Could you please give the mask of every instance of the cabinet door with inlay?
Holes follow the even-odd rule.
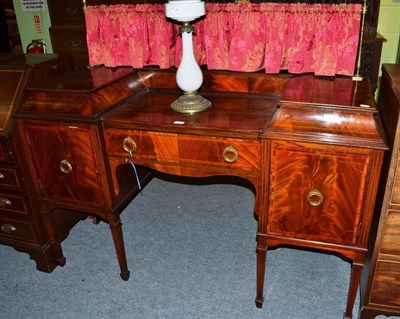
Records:
[[[273,235],[348,245],[355,245],[357,241],[358,231],[361,225],[364,198],[366,191],[366,184],[370,160],[370,150],[345,147],[280,141],[273,141],[271,145],[270,185],[268,219],[268,234]]]
[[[105,206],[105,200],[103,194],[105,188],[99,167],[102,161],[95,156],[94,147],[99,147],[97,132],[96,128],[89,125],[71,125],[60,123],[38,123],[34,121],[24,121],[24,129],[32,156],[34,166],[38,175],[42,198],[71,203],[75,203],[91,205],[101,207]]]

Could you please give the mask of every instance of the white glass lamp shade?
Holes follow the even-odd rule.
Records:
[[[189,22],[197,19],[205,15],[205,3],[199,0],[173,0],[165,4],[165,9],[166,17],[182,22]]]

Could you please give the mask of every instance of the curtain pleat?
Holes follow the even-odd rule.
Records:
[[[195,55],[200,65],[206,65],[208,69],[250,72],[263,70],[267,73],[279,73],[282,69],[292,73],[313,73],[317,75],[353,75],[356,62],[360,28],[361,4],[341,4],[337,5],[296,3],[247,3],[243,4],[227,3],[206,3],[206,16],[195,23],[196,32],[193,38]],[[166,20],[163,4],[121,5],[86,6],[87,41],[89,53],[89,61],[92,66],[103,65],[111,67],[130,66],[137,68],[152,65],[162,68],[178,67],[181,59],[182,45],[178,34],[179,24]]]

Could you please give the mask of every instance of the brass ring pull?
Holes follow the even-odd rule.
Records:
[[[130,137],[126,137],[123,142],[123,147],[126,152],[131,153],[135,152],[137,148],[137,146],[134,140]]]
[[[238,158],[238,153],[236,149],[232,146],[227,146],[223,151],[223,157],[226,162],[231,163],[235,162]]]
[[[11,206],[12,205],[11,201],[6,198],[2,197],[0,197],[0,207],[2,207],[6,208]]]
[[[76,40],[70,40],[69,44],[70,44],[71,47],[77,47],[81,46],[82,42],[83,41],[78,40],[74,41]]]
[[[70,161],[64,160],[63,159],[60,163],[60,169],[63,173],[67,174],[71,172],[73,170],[72,165],[68,162]]]
[[[78,7],[74,7],[72,8],[66,8],[65,11],[67,14],[71,14],[75,15],[79,12],[79,8]]]
[[[2,224],[1,226],[1,230],[5,232],[10,234],[11,233],[15,232],[16,231],[16,227],[12,226],[14,225],[6,224]]]
[[[1,180],[4,179],[4,176],[1,172],[0,174],[0,178]]]
[[[312,206],[316,207],[321,205],[324,199],[323,196],[319,190],[315,189],[311,190],[307,196],[307,202]]]

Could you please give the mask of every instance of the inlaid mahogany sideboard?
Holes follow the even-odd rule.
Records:
[[[208,71],[204,71],[204,83],[200,93],[213,103],[212,109],[200,113],[184,114],[171,111],[170,104],[181,94],[176,85],[174,70],[116,68],[118,69],[96,68],[65,73],[50,81],[30,84],[25,90],[15,115],[16,125],[15,137],[20,145],[20,156],[25,159],[24,169],[31,177],[30,196],[39,208],[51,240],[53,251],[60,265],[66,263],[54,223],[60,210],[77,211],[85,215],[93,215],[109,223],[119,263],[121,278],[128,280],[129,272],[125,254],[120,214],[133,197],[131,192],[137,184],[131,161],[138,166],[178,176],[203,177],[222,175],[235,176],[251,181],[256,192],[254,211],[258,221],[257,242],[257,289],[256,306],[262,307],[266,256],[267,248],[290,245],[337,253],[351,262],[352,267],[347,304],[344,317],[350,319],[364,262],[381,166],[386,146],[380,121],[368,81],[356,82],[344,77],[320,78],[309,75],[298,76]]]
[[[371,247],[368,254],[366,266],[363,272],[361,287],[362,306],[360,313],[360,319],[371,319],[381,314],[388,316],[400,316],[400,173],[399,161],[400,157],[399,149],[400,145],[400,64],[394,65],[383,65],[382,74],[382,79],[378,102],[378,106],[390,149],[385,155],[384,165],[382,171],[376,210],[377,215],[372,230],[370,243]]]

